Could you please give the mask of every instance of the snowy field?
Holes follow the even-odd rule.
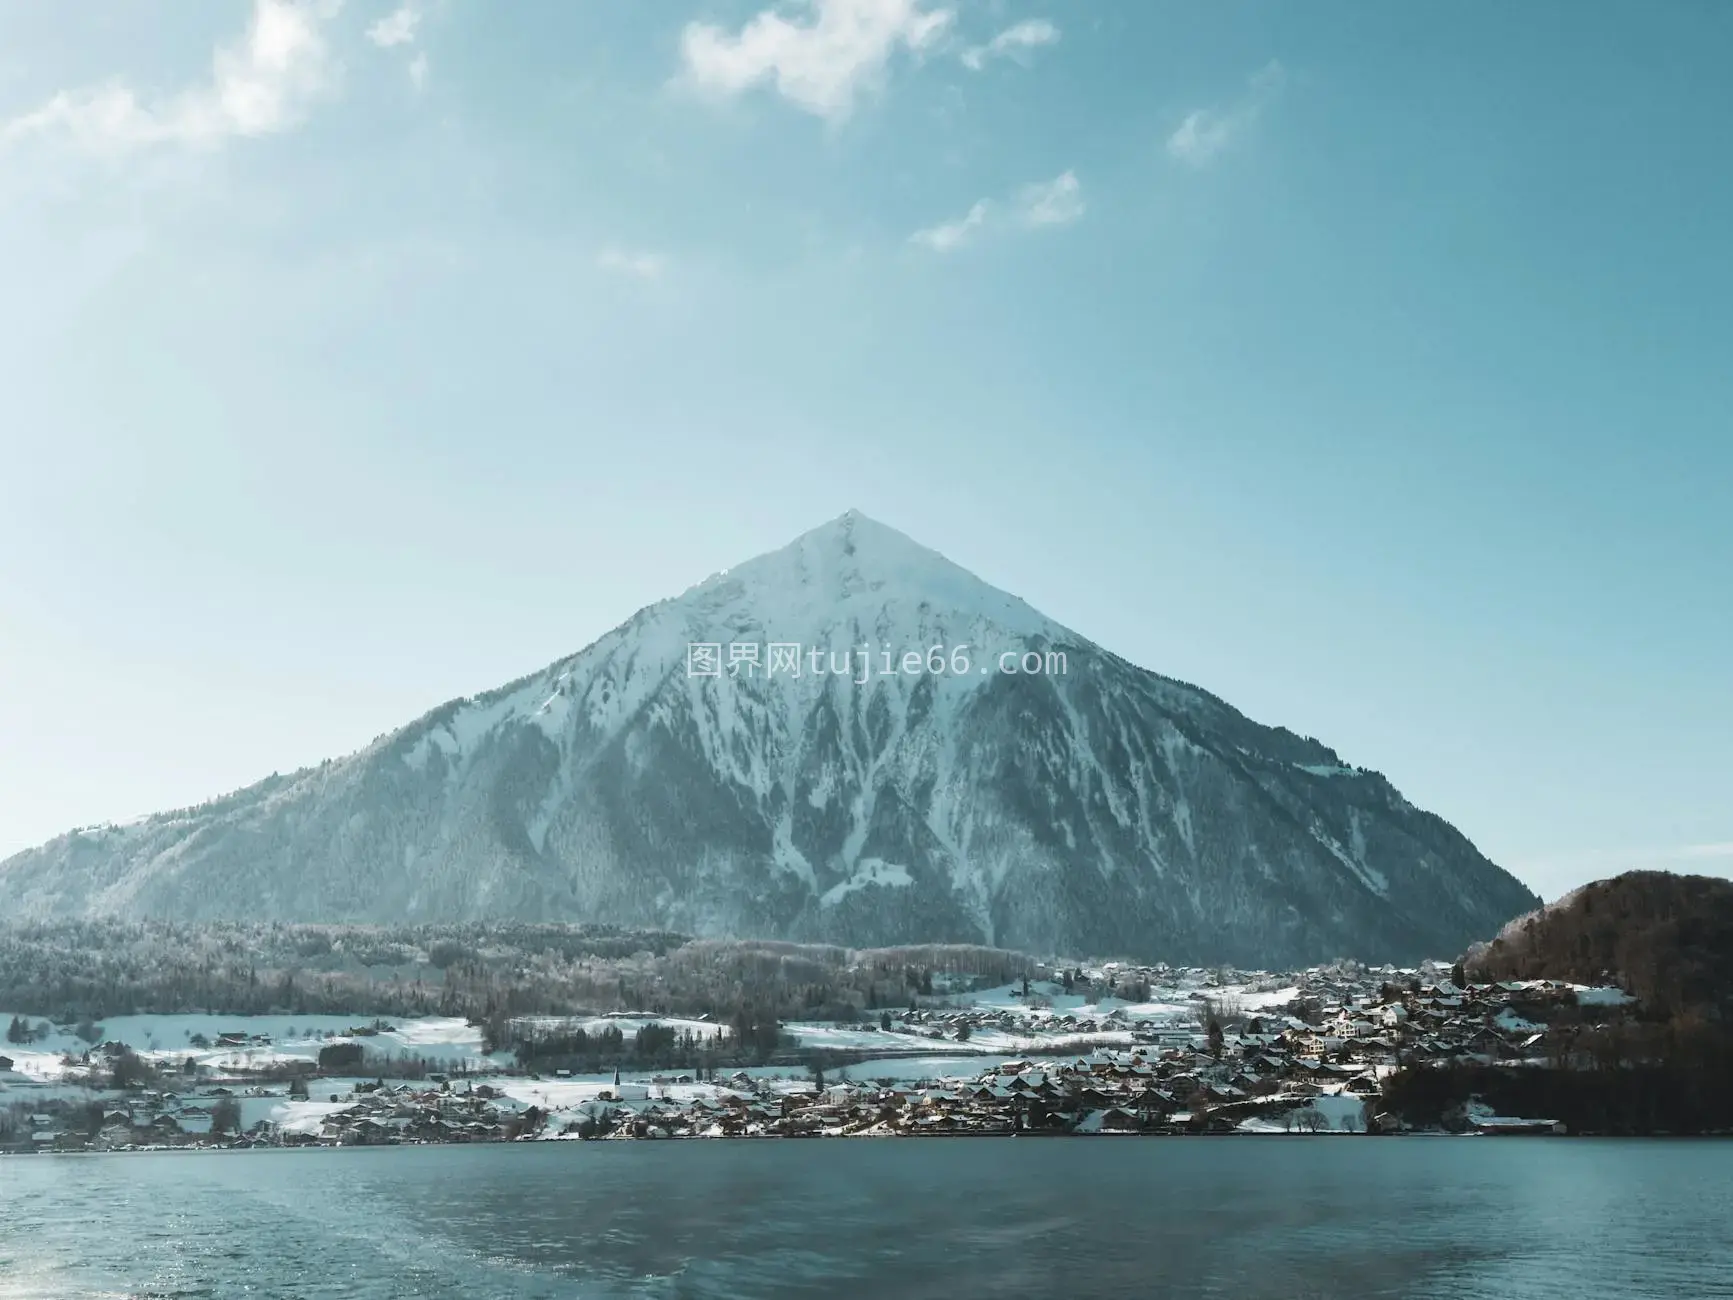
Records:
[[[964,1079],[973,1080],[985,1071],[994,1070],[1005,1063],[1027,1059],[1021,1056],[989,1055],[961,1055],[957,1056],[929,1056],[872,1060],[850,1065],[835,1072],[837,1078],[863,1082],[888,1079],[900,1084],[904,1083]]]
[[[1366,1129],[1366,1112],[1364,1098],[1340,1091],[1305,1098],[1303,1106],[1316,1111],[1322,1118],[1323,1126],[1316,1131],[1322,1133],[1363,1133]],[[1273,1134],[1305,1131],[1297,1123],[1284,1124],[1278,1119],[1260,1116],[1243,1121],[1238,1127],[1240,1132]]]
[[[389,1031],[353,1037],[347,1031],[372,1024],[370,1017],[169,1015],[112,1017],[98,1023],[98,1042],[120,1042],[150,1061],[178,1066],[190,1057],[203,1069],[216,1074],[231,1070],[257,1070],[292,1062],[316,1062],[320,1048],[337,1043],[356,1041],[368,1055],[425,1057],[449,1068],[487,1069],[511,1067],[516,1059],[509,1053],[483,1054],[480,1029],[459,1018],[388,1019]],[[27,1044],[0,1045],[0,1053],[14,1059],[13,1080],[0,1079],[0,1088],[59,1083],[66,1077],[63,1055],[80,1056],[94,1045],[79,1038],[70,1026],[59,1026],[46,1038]],[[221,1046],[217,1040],[225,1034],[245,1035],[247,1046]],[[13,1014],[0,1010],[0,1021],[10,1022]],[[208,1046],[195,1046],[192,1041],[201,1036]],[[43,1022],[38,1017],[26,1017],[34,1026]]]
[[[1202,997],[1228,1000],[1248,1014],[1283,1005],[1299,993],[1295,987],[1257,987],[1251,984],[1203,987],[1184,984],[1155,990],[1145,1003],[1067,994],[1059,984],[1036,983],[1029,1006],[1014,984],[955,997],[948,1005],[928,1006],[926,1024],[903,1025],[899,1007],[891,1030],[816,1022],[791,1022],[784,1027],[799,1049],[868,1054],[874,1061],[871,1075],[854,1066],[855,1077],[917,1078],[923,1066],[894,1059],[907,1053],[925,1060],[977,1058],[982,1061],[1053,1049],[1122,1048],[1133,1043],[1132,1027],[1178,1030],[1196,1026]],[[204,1072],[218,1074],[317,1060],[321,1047],[355,1041],[372,1057],[423,1057],[448,1069],[505,1070],[516,1065],[511,1052],[483,1054],[480,1029],[457,1017],[391,1018],[382,1033],[357,1035],[349,1031],[371,1024],[371,1017],[267,1015],[261,1016],[149,1015],[110,1017],[97,1025],[97,1043],[121,1042],[154,1063],[178,1066],[190,1057]],[[39,1041],[0,1048],[14,1063],[12,1071],[0,1075],[0,1089],[52,1089],[72,1082],[62,1058],[79,1056],[94,1046],[63,1024]],[[617,1028],[628,1041],[650,1022],[703,1039],[722,1035],[726,1029],[712,1020],[634,1015],[527,1018],[524,1025],[550,1033],[580,1029],[591,1035]],[[968,1012],[1008,1019],[1012,1024],[975,1023],[965,1045],[944,1017]],[[244,1037],[245,1044],[221,1044],[224,1034]],[[1606,991],[1584,990],[1585,1000],[1607,996]],[[0,1009],[0,1021],[10,1021],[11,1013]]]
[[[959,996],[959,1005],[987,1011],[1005,1011],[1027,1018],[1031,1025],[1061,1030],[1055,1022],[1068,1015],[1075,1020],[1102,1020],[1116,1016],[1124,1020],[1174,1025],[1195,1023],[1201,1005],[1206,999],[1227,1003],[1248,1014],[1256,1014],[1288,1004],[1301,995],[1300,988],[1259,978],[1247,982],[1216,985],[1185,983],[1151,989],[1149,1001],[1133,1002],[1114,997],[1095,999],[1065,992],[1061,984],[1038,982],[1031,984],[1031,991],[1043,1005],[1029,1006],[1020,995],[1021,983]]]

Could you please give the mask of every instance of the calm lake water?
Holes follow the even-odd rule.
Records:
[[[1733,1296],[1733,1143],[1522,1139],[1268,1138],[1231,1139],[707,1141],[61,1156],[0,1158],[0,1300],[76,1297],[488,1298],[691,1297],[1083,1298],[1088,1297],[1412,1297],[1416,1300]]]

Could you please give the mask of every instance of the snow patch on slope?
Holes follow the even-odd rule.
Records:
[[[839,903],[849,894],[872,885],[892,887],[906,887],[912,883],[912,878],[905,867],[888,863],[876,858],[867,858],[860,861],[857,871],[852,877],[833,886],[822,895],[820,901],[823,906],[832,907]]]

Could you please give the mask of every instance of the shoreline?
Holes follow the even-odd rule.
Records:
[[[698,1134],[674,1134],[658,1137],[618,1134],[589,1138],[567,1135],[479,1141],[314,1142],[200,1143],[84,1149],[0,1150],[0,1158],[122,1156],[175,1154],[196,1155],[353,1150],[400,1150],[434,1148],[522,1147],[607,1143],[673,1143],[808,1142],[847,1140],[904,1140],[923,1141],[1002,1139],[1083,1140],[1105,1139],[1136,1140],[1338,1140],[1343,1138],[1556,1140],[1709,1142],[1733,1140],[1733,1131],[1694,1134],[1648,1133],[1457,1132],[1419,1129],[1397,1132],[1269,1132],[1240,1130],[1225,1132],[1161,1132],[973,1131],[784,1134],[766,1133],[713,1136]]]

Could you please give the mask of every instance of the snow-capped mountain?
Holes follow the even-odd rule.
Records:
[[[303,920],[585,919],[720,935],[824,939],[862,947],[916,941],[976,941],[1040,952],[1283,965],[1347,954],[1379,959],[1455,953],[1538,901],[1445,822],[1408,804],[1380,775],[1347,766],[1323,744],[1254,723],[1208,693],[1131,665],[896,532],[854,512],[644,611],[581,652],[498,690],[446,704],[352,756],[134,824],[76,831],[0,864],[0,917],[78,914]]]

